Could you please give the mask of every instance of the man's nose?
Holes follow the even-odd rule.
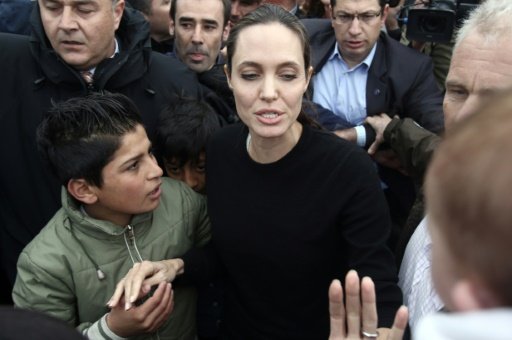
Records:
[[[64,6],[62,13],[60,18],[58,27],[61,29],[66,31],[75,29],[78,27],[77,23],[73,9],[67,6]]]

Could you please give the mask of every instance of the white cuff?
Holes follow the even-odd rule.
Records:
[[[360,125],[355,127],[356,133],[356,142],[358,146],[363,147],[365,146],[366,142],[366,131],[364,126],[362,125]]]
[[[128,338],[121,337],[117,335],[109,329],[106,319],[108,314],[107,312],[101,319],[97,321],[88,328],[84,330],[82,334],[89,339],[95,339],[116,340],[123,340]]]

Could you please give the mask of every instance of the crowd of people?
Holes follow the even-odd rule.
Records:
[[[508,132],[512,125],[512,4],[505,0],[482,0],[458,26],[441,64],[431,51],[445,45],[403,40],[405,27],[396,26],[403,8],[429,6],[425,2],[376,0],[122,0],[0,0],[0,136],[0,153],[5,161],[0,174],[0,252],[1,304],[17,307],[0,310],[7,320],[18,318],[38,327],[41,338],[54,331],[61,336],[95,339],[417,339],[507,338],[512,305],[509,268],[512,210],[506,195],[512,183],[512,140]],[[24,338],[23,323],[13,322],[0,330],[0,335]]]

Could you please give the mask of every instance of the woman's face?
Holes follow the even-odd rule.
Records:
[[[238,113],[242,121],[249,127],[252,137],[274,138],[284,136],[295,122],[301,109],[302,97],[307,88],[311,74],[311,70],[306,74],[305,69],[302,46],[298,36],[289,29],[278,23],[270,23],[251,26],[240,31],[232,60],[232,70],[228,78],[229,83],[233,90]]]

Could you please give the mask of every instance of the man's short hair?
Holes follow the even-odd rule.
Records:
[[[505,306],[512,306],[512,260],[512,201],[509,196],[512,185],[512,91],[508,89],[506,93],[490,100],[474,115],[469,117],[454,128],[436,152],[432,162],[426,179],[427,203],[432,220],[436,221],[435,227],[443,238],[457,266],[463,275],[475,277],[487,286]]]
[[[103,184],[102,173],[103,168],[110,162],[113,156],[120,146],[122,137],[129,132],[134,131],[138,125],[142,124],[141,118],[135,104],[123,94],[99,93],[94,93],[85,97],[73,98],[63,102],[55,104],[50,108],[37,130],[37,141],[38,147],[44,159],[46,159],[62,185],[66,186],[70,179],[85,179],[88,183],[99,187]]]
[[[145,15],[147,16],[151,15],[152,9],[152,3],[151,5],[152,0],[127,0],[127,1],[132,7],[133,8],[141,12]],[[113,2],[117,1],[118,0],[113,0]]]
[[[501,38],[508,38],[512,37],[512,1],[496,0],[485,0],[476,9],[472,11],[470,15],[464,22],[462,26],[457,32],[455,48],[472,32],[476,32],[482,36],[487,42],[494,43]]]
[[[207,141],[213,134],[217,130],[221,127],[218,116],[210,105],[203,101],[187,98],[176,98],[170,105],[161,112],[158,124],[157,130],[155,147],[157,155],[163,160],[169,161],[174,158],[178,163],[181,166],[189,161],[196,162],[199,158],[200,153],[205,149]]]
[[[231,13],[231,0],[218,0],[222,2],[223,6],[223,17],[224,21],[221,27],[225,27],[228,23]],[[170,10],[170,17],[177,25],[176,20],[176,12],[177,10],[176,5],[178,0],[172,0]],[[187,0],[182,0],[185,1],[189,1]]]

